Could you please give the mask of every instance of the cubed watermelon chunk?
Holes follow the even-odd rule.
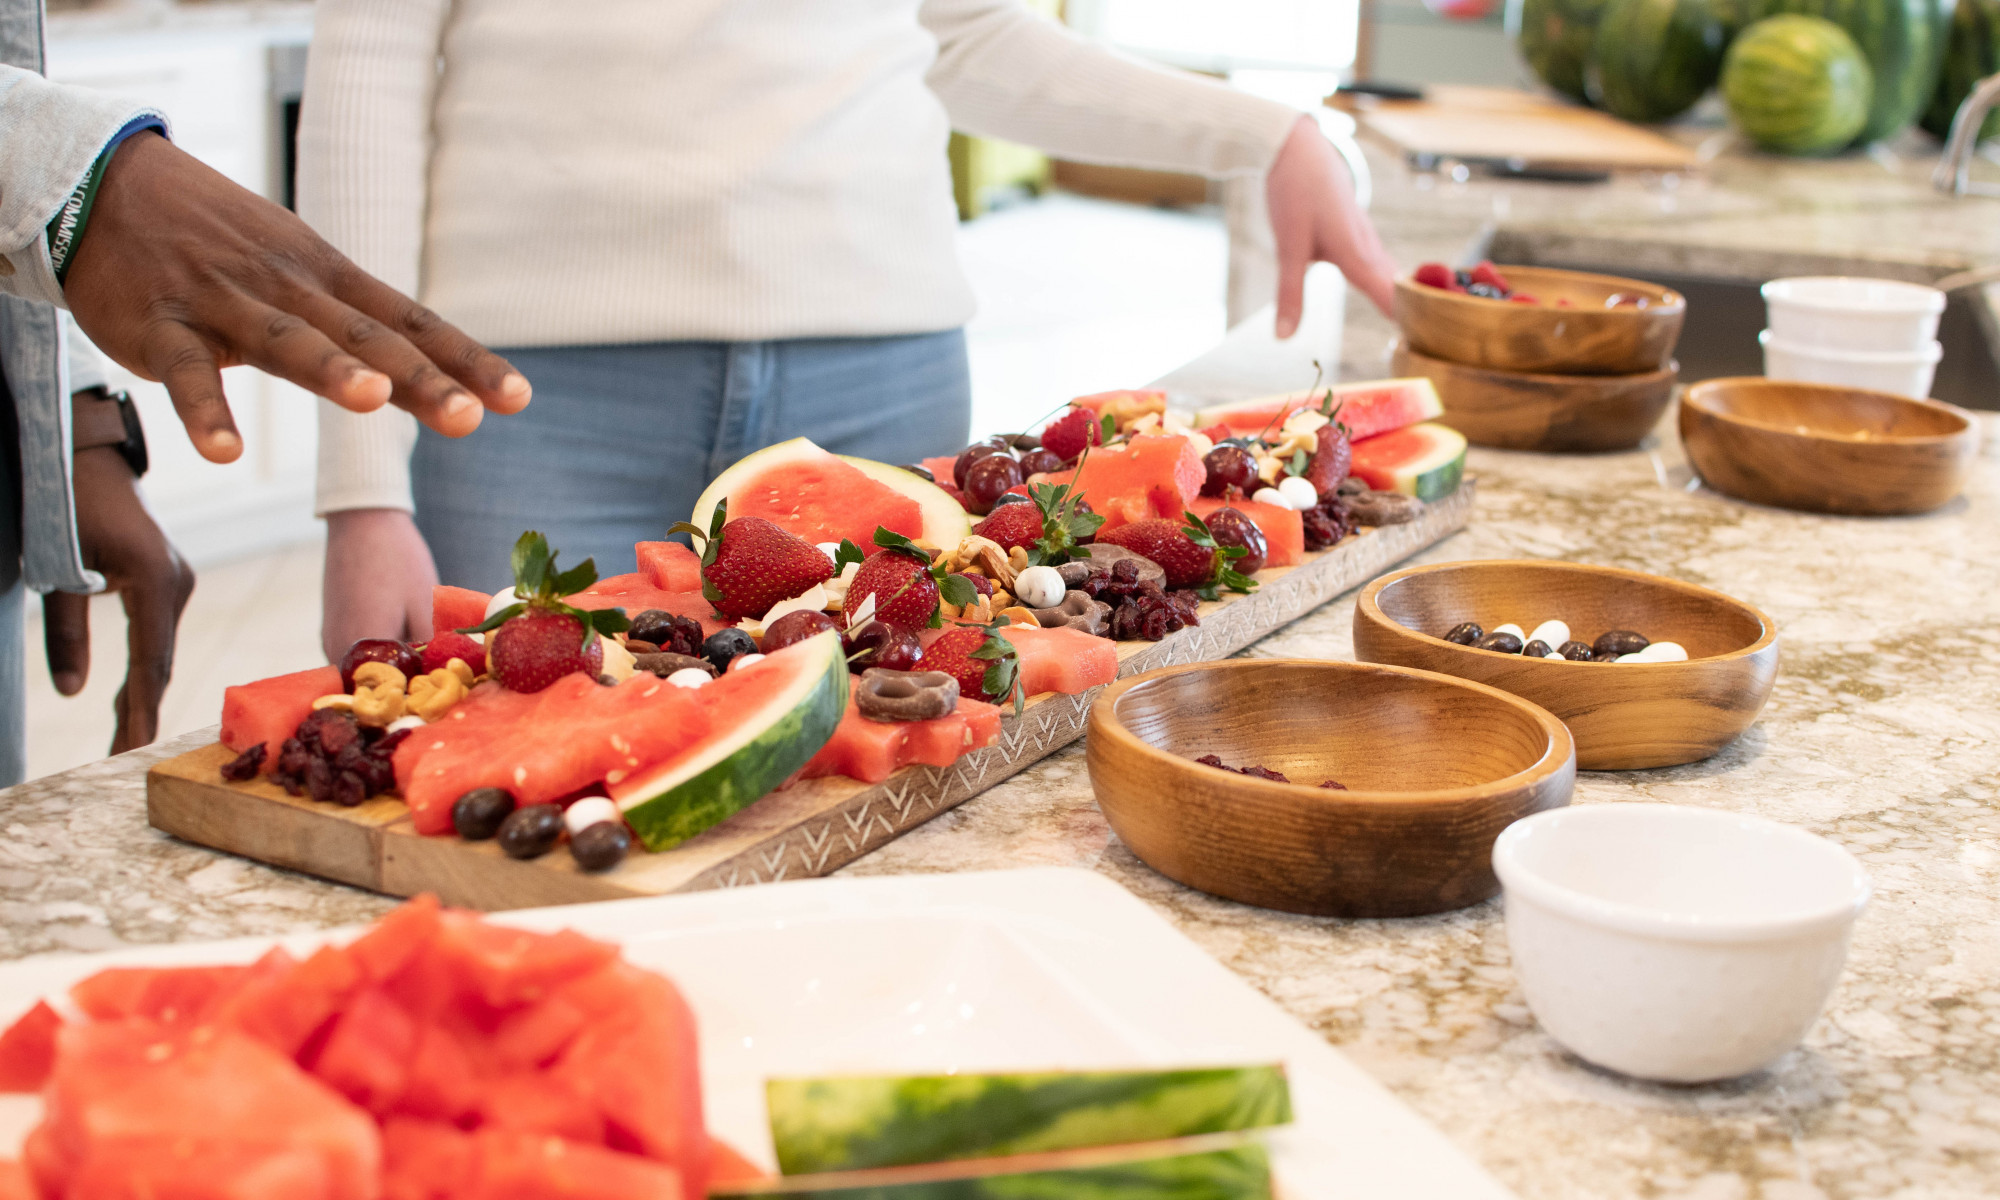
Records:
[[[58,1013],[44,1001],[38,1000],[30,1010],[14,1022],[0,1037],[0,1093],[32,1093],[40,1090],[46,1081],[55,1056],[55,1039],[63,1023]]]
[[[1092,449],[1077,469],[1036,477],[1051,483],[1071,483],[1078,487],[1095,512],[1105,518],[1105,529],[1154,517],[1177,518],[1198,495],[1207,475],[1201,457],[1186,437],[1175,435],[1141,435],[1122,445]]]
[[[877,722],[861,716],[851,695],[844,714],[830,741],[805,766],[800,774],[807,778],[841,775],[866,782],[880,782],[902,767],[913,763],[942,767],[955,763],[965,752],[993,744],[999,738],[1001,711],[997,706],[962,696],[954,713],[932,720],[908,722]]]
[[[343,691],[339,669],[330,665],[225,688],[220,735],[221,743],[240,753],[261,742],[266,748],[265,772],[274,770],[283,742],[294,734],[298,726],[312,710],[312,702],[320,696]]]
[[[1050,691],[1074,695],[1115,680],[1118,673],[1116,642],[1069,627],[1037,628],[1010,625],[999,632],[1014,646],[1018,656],[1021,684],[1028,697]]]
[[[638,1156],[582,1142],[524,1132],[487,1128],[468,1133],[445,1123],[399,1119],[388,1123],[383,1134],[385,1168],[383,1200],[650,1200],[687,1195],[682,1178],[672,1167]]]
[[[700,592],[702,585],[700,558],[687,546],[677,542],[663,541],[638,542],[635,547],[639,574],[647,579],[654,588],[669,592]]]
[[[464,588],[440,585],[433,587],[433,634],[443,631],[470,628],[482,623],[491,597],[487,594]]]
[[[1304,559],[1303,514],[1293,509],[1241,498],[1229,500],[1211,497],[1197,497],[1189,509],[1205,520],[1216,510],[1227,505],[1247,515],[1264,535],[1267,543],[1266,566],[1292,566]]]

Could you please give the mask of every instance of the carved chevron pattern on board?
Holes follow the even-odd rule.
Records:
[[[886,781],[856,794],[830,812],[778,833],[750,852],[707,870],[691,884],[695,887],[726,887],[824,875],[1008,778],[1083,735],[1098,688],[1078,696],[1047,696],[1005,722],[997,744],[967,754],[949,768],[909,768]],[[1473,481],[1469,480],[1452,499],[1432,505],[1420,521],[1368,531],[1245,596],[1203,615],[1201,625],[1180,631],[1121,660],[1121,678],[1166,666],[1217,659],[1228,656],[1340,594],[1371,579],[1466,525],[1473,497]]]

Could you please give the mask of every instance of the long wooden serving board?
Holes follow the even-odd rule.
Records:
[[[825,875],[1022,770],[1082,735],[1096,690],[1080,695],[1047,694],[1031,699],[1021,717],[1006,717],[999,743],[967,754],[950,767],[909,766],[877,785],[843,778],[804,780],[773,793],[697,837],[665,853],[636,852],[604,875],[579,872],[567,852],[519,862],[503,855],[495,843],[417,835],[401,799],[381,796],[352,809],[289,796],[268,780],[226,784],[218,770],[235,755],[219,743],[158,764],[147,774],[150,824],[183,840],[399,897],[432,891],[449,904],[493,910],[660,894]],[[1465,526],[1475,490],[1469,477],[1455,495],[1432,504],[1413,523],[1365,530],[1294,567],[1266,569],[1256,592],[1202,605],[1200,623],[1157,642],[1120,642],[1121,677],[1168,665],[1223,658]]]

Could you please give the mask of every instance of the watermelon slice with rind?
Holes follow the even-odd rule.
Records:
[[[1251,436],[1267,429],[1276,431],[1291,412],[1307,408],[1319,408],[1331,391],[1339,421],[1348,427],[1351,438],[1357,441],[1442,416],[1443,406],[1431,379],[1417,377],[1343,384],[1325,388],[1213,405],[1197,411],[1193,422],[1198,429],[1221,424],[1239,436]]]
[[[971,531],[968,515],[958,502],[942,489],[903,468],[856,457],[832,454],[805,438],[796,438],[747,455],[716,478],[700,496],[690,521],[702,530],[710,528],[715,507],[726,498],[729,520],[758,515],[813,544],[850,540],[869,553],[876,549],[873,538],[878,525],[935,547],[954,547]]]
[[[828,631],[770,654],[749,668],[733,671],[691,693],[706,718],[707,733],[670,757],[645,764],[608,781],[608,791],[648,850],[665,850],[696,835],[766,795],[811,759],[833,735],[847,705],[849,673],[838,632]]]
[[[1428,502],[1455,493],[1462,479],[1467,447],[1466,437],[1447,426],[1429,421],[1353,443],[1351,474],[1364,480],[1374,490],[1400,492]]]

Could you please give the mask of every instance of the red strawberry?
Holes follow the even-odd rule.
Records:
[[[1001,701],[1017,691],[1018,683],[1018,655],[1011,644],[988,627],[967,625],[955,628],[936,639],[925,649],[922,662],[923,669],[943,671],[956,679],[962,696],[993,702]]]
[[[858,611],[864,597],[872,595],[875,601],[875,618],[887,624],[911,631],[928,628],[939,611],[940,591],[930,567],[913,556],[895,551],[881,551],[863,561],[850,582],[843,608],[850,613]]]
[[[1321,497],[1331,497],[1348,474],[1351,466],[1352,452],[1349,435],[1336,414],[1335,420],[1317,430],[1317,446],[1303,473]]]
[[[1044,534],[1044,515],[1037,505],[1031,502],[1010,504],[994,509],[991,514],[973,528],[973,534],[988,538],[1006,548],[1031,548]]]
[[[1066,461],[1076,458],[1087,446],[1101,444],[1101,429],[1098,415],[1085,408],[1073,407],[1068,413],[1044,427],[1040,439],[1043,448],[1059,456]]]
[[[523,693],[539,692],[567,674],[580,671],[594,678],[602,672],[602,647],[594,634],[585,647],[583,623],[568,613],[532,607],[501,625],[491,634],[490,659],[493,676],[506,688]]]
[[[1184,531],[1181,523],[1163,518],[1153,518],[1129,523],[1098,534],[1098,542],[1122,546],[1160,565],[1165,572],[1167,589],[1196,587],[1209,582],[1215,573],[1216,553],[1214,549],[1201,547]]]
[[[1413,281],[1421,285],[1448,290],[1456,290],[1456,278],[1451,268],[1442,263],[1426,262],[1418,267],[1413,274]]]
[[[486,646],[469,636],[448,630],[437,634],[422,648],[422,667],[426,673],[447,666],[451,658],[463,659],[475,675],[486,672]]]
[[[723,523],[713,545],[706,548],[702,573],[704,594],[722,615],[735,618],[759,618],[775,604],[797,596],[832,577],[832,566],[827,556],[810,543],[763,518],[745,517]]]

